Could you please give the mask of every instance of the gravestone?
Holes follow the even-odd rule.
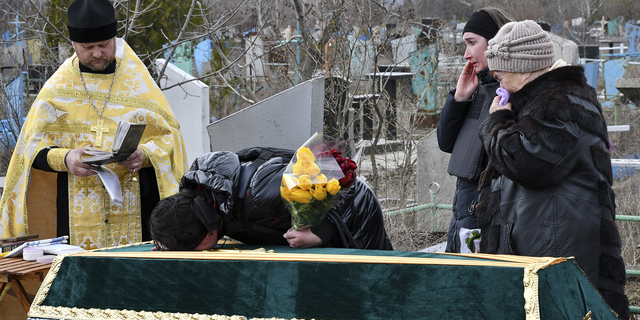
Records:
[[[438,112],[437,99],[438,67],[438,47],[436,42],[421,46],[409,55],[409,63],[411,67],[411,71],[414,75],[412,86],[413,91],[418,98],[420,110],[429,113],[434,114]]]
[[[435,129],[425,137],[418,141],[417,146],[417,200],[419,205],[432,203],[431,191],[436,191],[436,202],[439,204],[452,204],[455,193],[456,178],[447,174],[447,168],[451,154],[443,152],[439,149],[437,141],[437,133]],[[452,215],[451,209],[438,209],[435,216],[430,219],[425,219],[429,225],[421,226],[424,230],[428,230],[442,232],[447,232]],[[419,212],[419,214],[432,216],[431,210],[427,209]]]
[[[192,63],[193,51],[191,42],[187,41],[181,43],[176,46],[172,56],[170,62],[186,72],[193,75],[192,69],[193,61]],[[163,44],[163,48],[168,48],[164,50],[164,55],[165,61],[171,52],[170,44]]]
[[[617,78],[616,81],[616,87],[620,93],[624,94],[625,97],[630,100],[636,105],[640,105],[640,78]]]
[[[199,156],[210,151],[209,146],[209,135],[207,134],[206,127],[210,122],[209,95],[209,87],[204,83],[198,80],[175,65],[170,63],[165,70],[165,76],[161,81],[160,88],[167,88],[176,84],[184,82],[183,84],[163,91],[164,94],[170,105],[174,115],[180,124],[180,129],[187,153],[187,164],[189,165]],[[156,65],[158,69],[162,69],[166,61],[163,59],[156,59]]]
[[[555,34],[551,32],[547,32],[550,38],[554,45],[555,56],[555,60],[562,59],[567,63],[571,65],[578,65],[580,62],[580,56],[578,46],[576,43],[561,36]]]
[[[627,39],[629,43],[628,49],[628,53],[635,53],[640,52],[640,25],[635,25],[630,23],[626,23],[625,26],[625,34]]]
[[[593,61],[591,62],[587,62],[581,65],[583,66],[586,79],[588,85],[589,85],[595,89],[597,89],[597,83],[599,71],[600,63],[597,61]]]
[[[390,41],[392,46],[393,54],[393,60],[394,64],[408,64],[409,54],[417,49],[417,45],[418,35],[410,35],[401,38],[395,39]]]
[[[238,151],[244,148],[258,146],[297,149],[310,137],[316,132],[323,133],[324,85],[324,77],[309,80],[301,84],[279,93],[255,104],[210,124],[207,128],[211,143],[211,151]]]
[[[31,57],[31,63],[29,64],[35,65],[39,65],[41,64],[42,52],[43,45],[40,40],[36,39],[31,39],[27,41],[27,46],[29,54]]]
[[[599,59],[600,55],[599,50],[599,46],[597,45],[580,45],[579,47],[578,45],[579,54],[580,58],[591,59]]]
[[[245,48],[246,52],[245,57],[245,63],[249,67],[245,69],[247,77],[261,77],[265,76],[265,67],[263,57],[265,54],[265,45],[263,39],[259,36],[248,36],[245,41]]]
[[[2,67],[6,68],[25,65],[27,60],[26,57],[28,55],[28,51],[26,51],[24,47],[14,45],[12,46],[2,48],[2,53],[3,57],[2,61],[3,63]]]
[[[602,77],[604,82],[605,94],[605,100],[611,100],[617,97],[619,92],[616,86],[616,82],[618,78],[623,78],[627,68],[630,57],[626,56],[624,57],[608,60],[603,63],[603,68]],[[608,104],[603,104],[603,107],[608,106]]]
[[[350,77],[355,79],[360,77],[372,71],[374,67],[375,54],[373,46],[371,41],[363,41],[356,37],[350,36],[348,37],[349,43],[349,49],[352,53],[351,59],[349,63]]]
[[[211,65],[210,60],[212,59],[213,47],[213,43],[210,39],[206,38],[197,44],[194,50],[194,57],[197,74],[201,76],[204,75],[211,70]]]

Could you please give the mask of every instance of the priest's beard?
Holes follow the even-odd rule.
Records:
[[[97,59],[90,59],[86,61],[80,60],[81,64],[95,72],[99,72],[104,71],[115,59],[114,55],[113,57],[108,57]]]

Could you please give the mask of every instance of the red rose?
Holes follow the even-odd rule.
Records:
[[[356,176],[355,172],[351,171],[350,171],[346,173],[345,172],[345,176],[339,180],[339,182],[342,188],[349,188],[353,182]]]
[[[342,157],[342,152],[332,149],[333,150],[321,152],[315,155],[318,157],[324,157],[333,156],[340,167],[344,175],[344,177],[339,180],[339,182],[342,188],[349,188],[353,182],[356,176],[355,170],[357,169],[357,165],[354,161],[347,157]]]
[[[357,164],[352,160],[348,158],[346,158],[346,166],[349,170],[353,170],[357,169]]]

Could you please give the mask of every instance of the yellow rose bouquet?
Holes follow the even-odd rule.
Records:
[[[354,161],[346,157],[342,157],[342,153],[334,149],[329,149],[323,145],[313,145],[313,141],[319,137],[317,133],[307,143],[297,150],[295,155],[283,174],[281,189],[281,194],[285,204],[291,213],[293,230],[307,229],[318,225],[337,201],[341,191],[348,189],[355,178],[355,171],[357,167]]]

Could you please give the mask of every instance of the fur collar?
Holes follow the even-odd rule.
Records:
[[[595,90],[586,83],[586,79],[584,73],[584,68],[581,66],[565,66],[546,72],[527,84],[520,90],[512,94],[510,100],[514,108],[514,112],[516,115],[531,101],[542,94],[548,95],[563,94],[571,94],[591,102],[602,112]]]

